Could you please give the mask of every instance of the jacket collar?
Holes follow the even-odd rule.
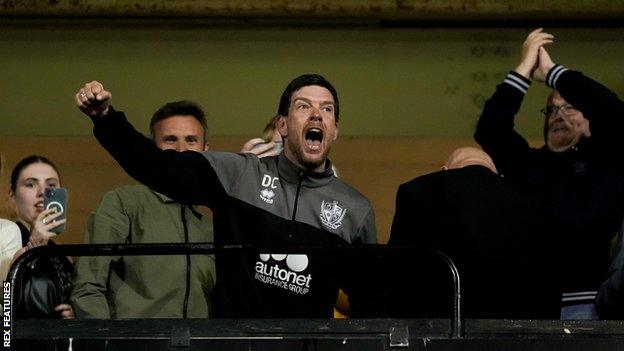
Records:
[[[167,196],[151,189],[148,189],[164,204],[178,204],[180,203],[178,203]],[[201,214],[194,209],[194,207],[189,205],[190,206],[186,206],[196,218],[201,220],[202,216],[202,214]],[[181,204],[180,204],[182,206],[185,206]]]
[[[302,185],[311,188],[322,186],[328,184],[333,179],[334,175],[331,162],[328,158],[326,161],[324,172],[314,172],[297,166],[285,156],[284,151],[278,155],[276,160],[280,177],[291,183],[298,183],[301,178]]]
[[[176,203],[176,202],[167,196],[158,192],[155,191],[151,189],[149,190],[157,197],[158,197],[161,202],[165,204]]]
[[[592,137],[581,137],[577,143],[564,151],[560,152],[552,152],[545,143],[541,148],[548,154],[552,157],[559,158],[574,157],[574,155],[578,155],[579,153],[583,153],[592,148]]]

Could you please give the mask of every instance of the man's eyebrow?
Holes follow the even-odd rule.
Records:
[[[301,100],[310,104],[312,103],[312,101],[304,97],[297,97],[293,99],[293,102],[296,102],[297,100]],[[333,101],[327,100],[325,101],[321,101],[320,105],[329,105],[327,104],[335,105],[335,102]]]
[[[295,102],[299,100],[303,101],[304,102],[310,103],[312,102],[308,99],[303,97],[297,97],[293,99],[293,102]]]

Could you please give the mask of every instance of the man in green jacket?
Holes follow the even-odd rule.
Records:
[[[71,300],[77,318],[208,318],[211,313],[211,297],[215,274],[213,255],[178,256],[121,256],[81,257],[77,265],[77,275],[74,282]],[[192,207],[178,203],[142,185],[133,185],[118,188],[106,194],[98,207],[89,217],[85,235],[85,243],[94,244],[133,243],[168,243],[213,242],[212,221]],[[206,136],[206,120],[203,112],[199,106],[189,101],[167,103],[155,113],[150,122],[150,129],[153,141],[160,149],[172,149],[180,152],[205,151],[209,148]]]

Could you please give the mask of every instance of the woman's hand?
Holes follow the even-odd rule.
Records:
[[[29,248],[45,245],[47,244],[50,238],[56,236],[56,233],[49,231],[52,229],[66,222],[66,219],[56,219],[63,213],[57,212],[53,207],[40,213],[36,218],[32,225],[28,245]]]

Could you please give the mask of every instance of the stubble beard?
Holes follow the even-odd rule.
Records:
[[[310,171],[315,171],[319,167],[324,164],[327,158],[329,152],[328,148],[321,156],[321,160],[316,162],[306,159],[306,158],[303,152],[303,144],[300,148],[294,148],[294,155],[300,165],[306,169]]]

